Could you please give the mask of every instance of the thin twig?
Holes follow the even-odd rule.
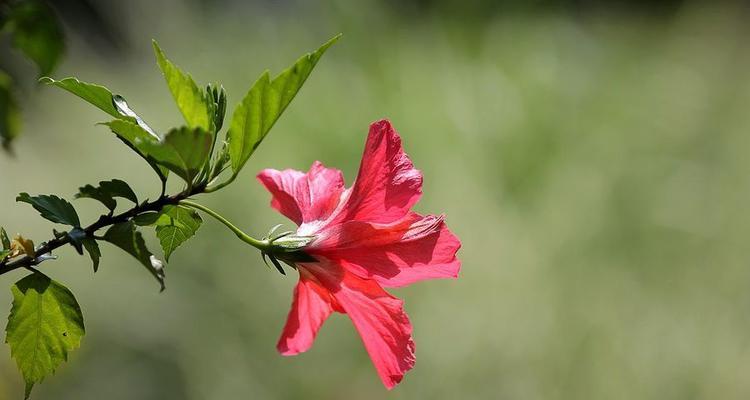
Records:
[[[171,196],[162,195],[155,201],[142,203],[124,212],[117,215],[101,215],[97,221],[84,228],[87,237],[94,237],[94,233],[100,229],[120,223],[128,221],[136,216],[146,212],[155,211],[159,211],[166,206],[178,204],[182,200],[186,199],[194,195],[204,193],[205,189],[205,185],[200,185]],[[12,261],[6,260],[0,263],[0,275],[4,274],[17,269],[22,268],[30,269],[35,271],[34,266],[38,265],[41,261],[39,257],[63,246],[70,243],[70,237],[67,235],[61,237],[52,239],[42,244],[36,251],[37,256],[31,256],[27,255],[21,258]]]

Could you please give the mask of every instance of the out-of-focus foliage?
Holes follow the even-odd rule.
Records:
[[[11,1],[6,4],[0,3],[0,37],[8,35],[13,46],[36,64],[40,76],[51,73],[59,62],[65,49],[64,37],[60,23],[51,8],[45,2],[34,0]],[[20,132],[20,113],[15,98],[13,81],[0,67],[0,137],[3,147],[8,148],[11,142]]]
[[[21,119],[20,114],[13,90],[12,78],[0,70],[0,144],[7,148],[12,140],[17,136],[20,130],[20,123]]]
[[[51,73],[60,60],[65,48],[63,32],[58,19],[50,7],[43,2],[32,0],[14,1],[3,18],[2,25],[3,32],[11,35],[12,45],[35,63],[39,69],[39,75],[43,76]]]
[[[332,318],[308,353],[292,358],[279,357],[274,347],[287,313],[294,280],[267,271],[261,260],[210,220],[200,230],[215,240],[193,241],[171,256],[181,270],[170,274],[170,288],[159,296],[128,256],[113,257],[98,271],[95,286],[81,257],[64,256],[49,274],[73,288],[86,313],[87,344],[34,393],[40,399],[323,399],[457,399],[747,399],[750,395],[748,336],[750,332],[750,264],[746,243],[750,233],[750,160],[747,156],[750,88],[747,10],[730,3],[689,3],[666,13],[647,9],[559,8],[486,12],[476,19],[433,10],[418,12],[373,1],[299,2],[168,2],[130,1],[119,9],[132,43],[146,43],[154,36],[199,82],[222,76],[232,111],[262,67],[280,68],[323,36],[344,31],[345,37],[303,91],[306,100],[292,107],[237,181],[210,203],[244,228],[259,235],[283,219],[268,209],[268,195],[251,177],[264,167],[307,169],[316,158],[355,177],[368,122],[388,116],[400,130],[406,150],[426,177],[420,212],[445,212],[450,226],[462,240],[463,271],[459,280],[417,285],[400,292],[414,325],[418,363],[396,390],[385,393],[359,340],[344,318]],[[83,182],[126,177],[136,191],[159,195],[150,169],[91,124],[103,114],[63,93],[48,93],[27,114],[29,135],[17,144],[18,162],[0,157],[0,209],[4,210],[2,223],[12,235],[20,229],[44,238],[50,230],[29,208],[18,208],[12,200],[18,191],[66,193]],[[153,67],[150,45],[133,48],[127,55],[105,57],[71,40],[70,55],[59,74],[74,74],[124,93],[155,129],[165,129],[181,117]],[[0,397],[17,398],[22,383],[7,355],[0,357]],[[98,216],[102,207],[83,201],[76,205],[83,220]],[[156,235],[145,235],[150,247],[158,246]]]
[[[21,114],[18,104],[19,93],[24,93],[22,104],[28,96],[24,89],[30,87],[35,78],[51,74],[62,61],[66,47],[66,37],[63,27],[65,21],[75,32],[84,36],[87,42],[94,44],[103,56],[108,50],[122,48],[122,38],[116,34],[116,24],[103,16],[101,9],[107,8],[108,4],[96,4],[90,0],[0,0],[0,142],[6,150],[10,149],[10,144],[21,132]],[[22,57],[32,62],[23,62]]]

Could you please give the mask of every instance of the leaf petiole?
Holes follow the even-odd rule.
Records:
[[[221,183],[217,184],[214,186],[210,186],[210,183],[209,185],[204,191],[204,193],[211,193],[217,191],[230,184],[235,180],[238,174],[237,173],[233,173],[229,178],[229,179]]]
[[[178,203],[183,206],[199,210],[207,214],[223,224],[233,232],[239,239],[264,252],[269,250],[271,247],[271,242],[268,240],[258,240],[248,235],[218,213],[203,205],[186,200],[182,200]]]

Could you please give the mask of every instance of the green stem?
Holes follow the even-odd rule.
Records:
[[[241,240],[262,251],[267,251],[271,246],[269,241],[256,239],[248,235],[222,216],[214,211],[200,204],[185,200],[181,200],[178,204],[188,207],[196,209],[204,212],[223,224],[233,232]]]
[[[204,191],[204,193],[210,193],[218,190],[230,184],[236,179],[237,175],[236,173],[233,173],[227,181],[221,183],[214,186],[208,186]]]

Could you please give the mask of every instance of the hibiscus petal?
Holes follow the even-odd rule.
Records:
[[[306,250],[313,255],[321,255],[363,278],[370,278],[387,287],[400,287],[422,280],[438,278],[457,278],[461,264],[456,255],[461,245],[458,238],[448,229],[443,216],[421,216],[413,212],[401,220],[390,224],[377,224],[359,221],[351,221],[332,227],[321,233],[317,240]]]
[[[330,291],[343,312],[349,316],[358,332],[383,384],[390,389],[400,382],[406,372],[413,368],[415,361],[415,347],[412,337],[412,326],[403,308],[403,302],[383,290],[376,281],[361,278],[344,270],[326,259],[318,263],[302,264],[299,269],[305,269],[314,275]]]
[[[358,175],[354,184],[348,192],[346,203],[342,206],[339,215],[335,218],[335,222],[354,220],[388,223],[402,218],[419,199],[421,195],[422,179],[421,172],[415,169],[409,157],[404,153],[399,135],[388,120],[382,120],[371,124]]]
[[[334,296],[350,318],[359,333],[369,355],[384,385],[390,389],[400,382],[406,372],[412,369],[415,363],[415,345],[412,338],[412,326],[403,308],[403,302],[384,291],[375,281],[361,279],[352,274],[347,274],[341,289]]]
[[[314,281],[314,278],[306,277],[308,273],[300,269],[300,280],[295,288],[292,306],[288,315],[286,324],[277,345],[277,350],[283,355],[287,356],[294,355],[307,351],[312,345],[319,329],[334,309],[331,296],[327,290]]]
[[[307,173],[289,169],[281,171],[270,169],[265,169],[258,174],[257,178],[269,191],[272,195],[271,206],[290,219],[298,225],[304,223],[322,220],[326,219],[337,206],[344,188],[344,181],[341,171],[324,167],[322,163],[315,161]]]

